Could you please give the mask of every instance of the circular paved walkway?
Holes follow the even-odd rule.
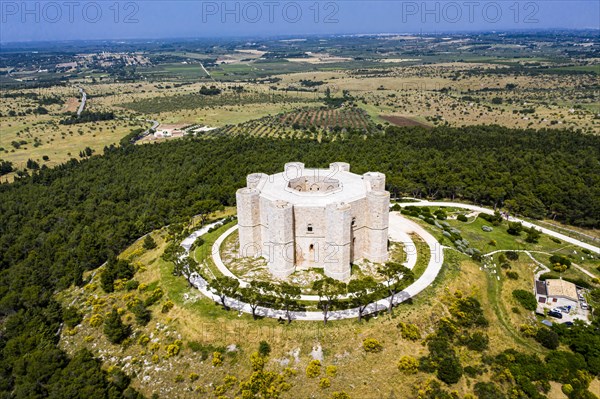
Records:
[[[430,261],[424,273],[414,282],[404,290],[394,296],[394,306],[416,295],[432,283],[438,275],[444,261],[443,248],[433,236],[416,223],[403,217],[398,213],[391,211],[389,229],[391,239],[411,245],[414,249],[414,244],[410,238],[409,234],[414,233],[420,236],[430,248]],[[208,289],[208,284],[206,280],[196,273],[192,273],[189,280],[204,295],[216,302],[220,302],[220,298]],[[321,321],[324,317],[323,312],[319,311],[290,311],[292,320]],[[328,312],[328,320],[336,320],[354,318],[358,317],[358,308]],[[362,316],[386,309],[390,306],[390,296],[369,304],[363,311]],[[287,312],[283,310],[262,307],[258,307],[255,313],[259,316],[266,317],[287,319]],[[226,304],[232,309],[251,314],[252,310],[250,305],[234,298],[226,298]],[[195,232],[182,243],[187,255],[191,244],[199,235],[199,231],[206,232],[217,223],[213,223]],[[213,256],[219,253],[220,246],[226,235],[235,231],[235,226],[220,237],[213,245]],[[414,251],[407,251],[408,261],[404,264],[408,267],[413,268],[416,262],[416,247]],[[301,299],[318,300],[318,295],[306,295]],[[228,271],[228,275],[236,277]]]
[[[401,243],[403,244],[407,255],[407,261],[403,263],[404,266],[412,270],[416,264],[417,258],[417,250],[415,245],[409,234],[399,227],[402,221],[395,222],[393,229],[390,223],[389,235],[391,241]],[[237,225],[230,228],[217,239],[214,243],[211,250],[212,259],[220,272],[224,275],[235,279],[239,281],[241,287],[246,287],[249,283],[235,275],[229,270],[222,260],[220,248],[227,237],[234,233],[238,229]],[[299,300],[306,301],[319,301],[321,298],[317,295],[301,295]],[[351,296],[348,294],[340,296],[341,299],[346,299]],[[390,222],[392,221],[392,216],[390,216]]]

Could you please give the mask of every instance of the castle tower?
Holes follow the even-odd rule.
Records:
[[[269,203],[267,218],[269,237],[263,245],[264,252],[268,252],[268,268],[273,275],[280,278],[284,278],[290,275],[294,271],[295,259],[294,236],[294,228],[293,205],[285,201],[277,200]]]
[[[350,164],[343,162],[333,162],[335,163],[330,163],[329,168],[329,170],[335,172],[333,173],[340,172],[350,172]]]
[[[335,203],[327,205],[326,210],[326,235],[325,240],[326,244],[324,253],[325,257],[324,262],[324,271],[326,276],[339,280],[346,280],[350,278],[351,232],[351,225],[352,221],[351,208],[350,204],[344,203]]]
[[[390,193],[386,191],[369,191],[367,194],[367,205],[366,236],[364,252],[365,257],[373,262],[382,263],[388,261],[388,251],[387,247],[389,219],[389,209]]]
[[[261,256],[260,241],[261,243],[260,228],[259,199],[260,191],[255,188],[242,188],[237,190],[236,194],[236,198],[238,221],[238,227],[240,250],[240,257],[248,257]]]
[[[377,172],[368,172],[363,175],[364,179],[370,187],[372,191],[385,191],[385,174]]]
[[[254,173],[252,174],[247,175],[246,181],[247,183],[247,187],[253,189],[255,188],[259,190],[263,187],[266,182],[269,176],[263,173]]]

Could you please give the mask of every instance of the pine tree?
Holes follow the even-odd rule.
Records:
[[[151,318],[151,310],[147,309],[143,302],[140,301],[135,304],[131,310],[135,316],[137,324],[144,326],[147,325]]]
[[[113,309],[110,315],[106,319],[104,325],[104,332],[110,342],[115,344],[119,344],[129,336],[131,331],[130,326],[123,323],[121,317],[116,309]]]

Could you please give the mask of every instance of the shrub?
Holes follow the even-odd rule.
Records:
[[[537,230],[533,227],[530,228],[525,230],[527,233],[527,237],[526,235],[525,241],[529,243],[538,243],[538,241],[541,236],[541,232]]]
[[[102,325],[104,321],[103,317],[101,315],[97,314],[91,317],[89,321],[90,326],[94,327],[98,327]]]
[[[340,392],[333,392],[331,396],[331,399],[351,399],[350,395],[343,391],[338,391]]]
[[[502,222],[502,217],[498,211],[497,211],[493,214],[495,215],[490,215],[482,213],[477,216],[484,220],[490,223],[494,226],[499,226]]]
[[[331,365],[326,367],[326,375],[330,377],[335,377],[337,374],[337,366]]]
[[[126,291],[130,291],[138,289],[139,285],[139,281],[133,279],[131,280],[130,280],[125,283],[125,288],[128,290]]]
[[[132,312],[135,316],[136,322],[140,325],[144,326],[147,325],[151,318],[151,311],[145,307],[143,303],[140,301],[136,301],[134,306],[131,308]]]
[[[330,387],[331,386],[331,382],[329,378],[328,378],[325,377],[320,379],[319,386],[321,389],[325,389]]]
[[[162,307],[161,312],[163,313],[167,313],[172,309],[174,305],[172,301],[168,300],[170,301],[165,302]]]
[[[421,338],[421,335],[419,329],[416,325],[412,324],[409,324],[402,322],[397,325],[397,327],[401,329],[401,334],[402,338],[407,339],[413,341],[415,341]]]
[[[157,246],[156,242],[150,234],[148,234],[144,239],[143,244],[143,248],[147,250],[150,250],[156,248]]]
[[[258,352],[253,352],[250,357],[250,360],[253,371],[259,371],[263,370],[265,362],[265,358],[261,356]]]
[[[458,358],[453,354],[444,357],[439,363],[437,371],[437,375],[439,379],[449,385],[457,383],[460,379],[462,375],[463,371]]]
[[[220,347],[210,344],[204,344],[200,342],[196,341],[188,341],[187,346],[194,352],[200,352],[200,356],[202,361],[208,359],[212,352],[219,352],[223,353],[225,351],[225,347]]]
[[[465,375],[466,373],[469,377],[473,378],[479,375],[483,374],[483,372],[479,367],[473,366],[466,366],[463,371],[464,371]]]
[[[551,236],[548,238],[554,242],[560,244],[562,243],[561,240],[560,240],[557,238]]]
[[[480,303],[473,295],[468,297],[460,297],[455,299],[449,310],[452,315],[456,319],[456,323],[464,327],[471,327],[475,326],[480,327],[486,327],[489,323],[485,317]],[[438,328],[443,328],[448,331],[447,335],[450,336],[455,329],[451,322],[446,322]]]
[[[181,374],[177,374],[174,380],[177,383],[183,382],[185,380],[183,376]]]
[[[189,378],[191,382],[194,382],[199,379],[199,375],[196,373],[192,372],[191,374],[190,372]]]
[[[180,346],[176,344],[169,344],[171,345],[167,345],[166,349],[167,355],[166,353],[166,358],[169,358],[178,355],[180,351]]]
[[[566,384],[562,385],[561,389],[564,394],[568,396],[573,393],[574,390],[571,384]]]
[[[523,228],[522,224],[519,222],[509,222],[509,226],[507,230],[507,233],[511,235],[518,236],[519,236]]]
[[[398,369],[402,372],[406,374],[413,374],[417,373],[419,365],[419,362],[414,358],[410,356],[402,356],[399,361],[397,365]]]
[[[515,261],[519,259],[519,253],[515,251],[506,251],[505,254],[507,259],[511,261]]]
[[[261,356],[265,357],[269,356],[270,352],[271,352],[271,348],[268,342],[263,340],[264,341],[260,341],[259,345],[258,352]]]
[[[568,269],[571,265],[571,260],[570,260],[564,256],[555,254],[550,257],[550,259],[549,259],[551,264],[556,264],[565,265]]]
[[[559,344],[559,338],[557,333],[549,329],[544,327],[539,329],[536,334],[535,339],[543,346],[549,349],[556,349]]]
[[[492,382],[477,382],[474,387],[474,392],[479,399],[502,399],[506,398],[501,389],[497,385]]]
[[[63,309],[63,320],[65,323],[67,327],[72,328],[80,324],[83,319],[83,317],[81,313],[77,311],[77,309],[73,307],[68,307]]]
[[[312,360],[308,365],[305,372],[306,372],[306,376],[309,378],[314,378],[319,376],[321,372],[321,364],[319,360]]]
[[[553,271],[560,273],[565,272],[567,269],[567,267],[568,266],[557,263],[555,264],[552,266]]]
[[[363,347],[366,352],[371,353],[376,353],[381,351],[382,350],[382,346],[379,342],[379,341],[373,338],[366,338],[363,342]]]
[[[150,340],[150,338],[146,335],[144,334],[140,336],[137,341],[140,346],[146,346]]]
[[[518,280],[519,278],[519,274],[517,272],[511,271],[507,271],[506,275],[509,279]]]
[[[152,293],[145,301],[145,306],[150,306],[158,302],[163,295],[163,292],[161,288],[156,288]]]
[[[213,356],[212,361],[213,367],[221,366],[223,363],[223,356],[221,352],[213,352]]]
[[[467,216],[463,214],[459,214],[457,217],[457,220],[463,222],[467,222],[468,220]]]
[[[460,343],[464,345],[469,349],[474,351],[478,351],[480,352],[487,349],[489,344],[489,337],[485,334],[481,332],[475,332],[472,334],[467,334],[460,339]]]
[[[520,289],[512,291],[512,296],[526,309],[531,311],[535,311],[537,307],[537,302],[536,298],[534,294],[528,291]]]

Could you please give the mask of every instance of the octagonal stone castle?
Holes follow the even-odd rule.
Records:
[[[363,258],[379,264],[388,260],[388,225],[390,194],[385,189],[385,175],[377,172],[368,172],[361,176],[351,173],[349,164],[338,162],[330,164],[329,169],[306,169],[302,162],[285,163],[284,171],[273,175],[258,173],[247,175],[247,187],[239,189],[236,194],[237,203],[240,256],[264,257],[267,261],[269,270],[275,277],[285,278],[298,269],[323,268],[326,275],[339,280],[347,280],[351,275],[351,263]]]

